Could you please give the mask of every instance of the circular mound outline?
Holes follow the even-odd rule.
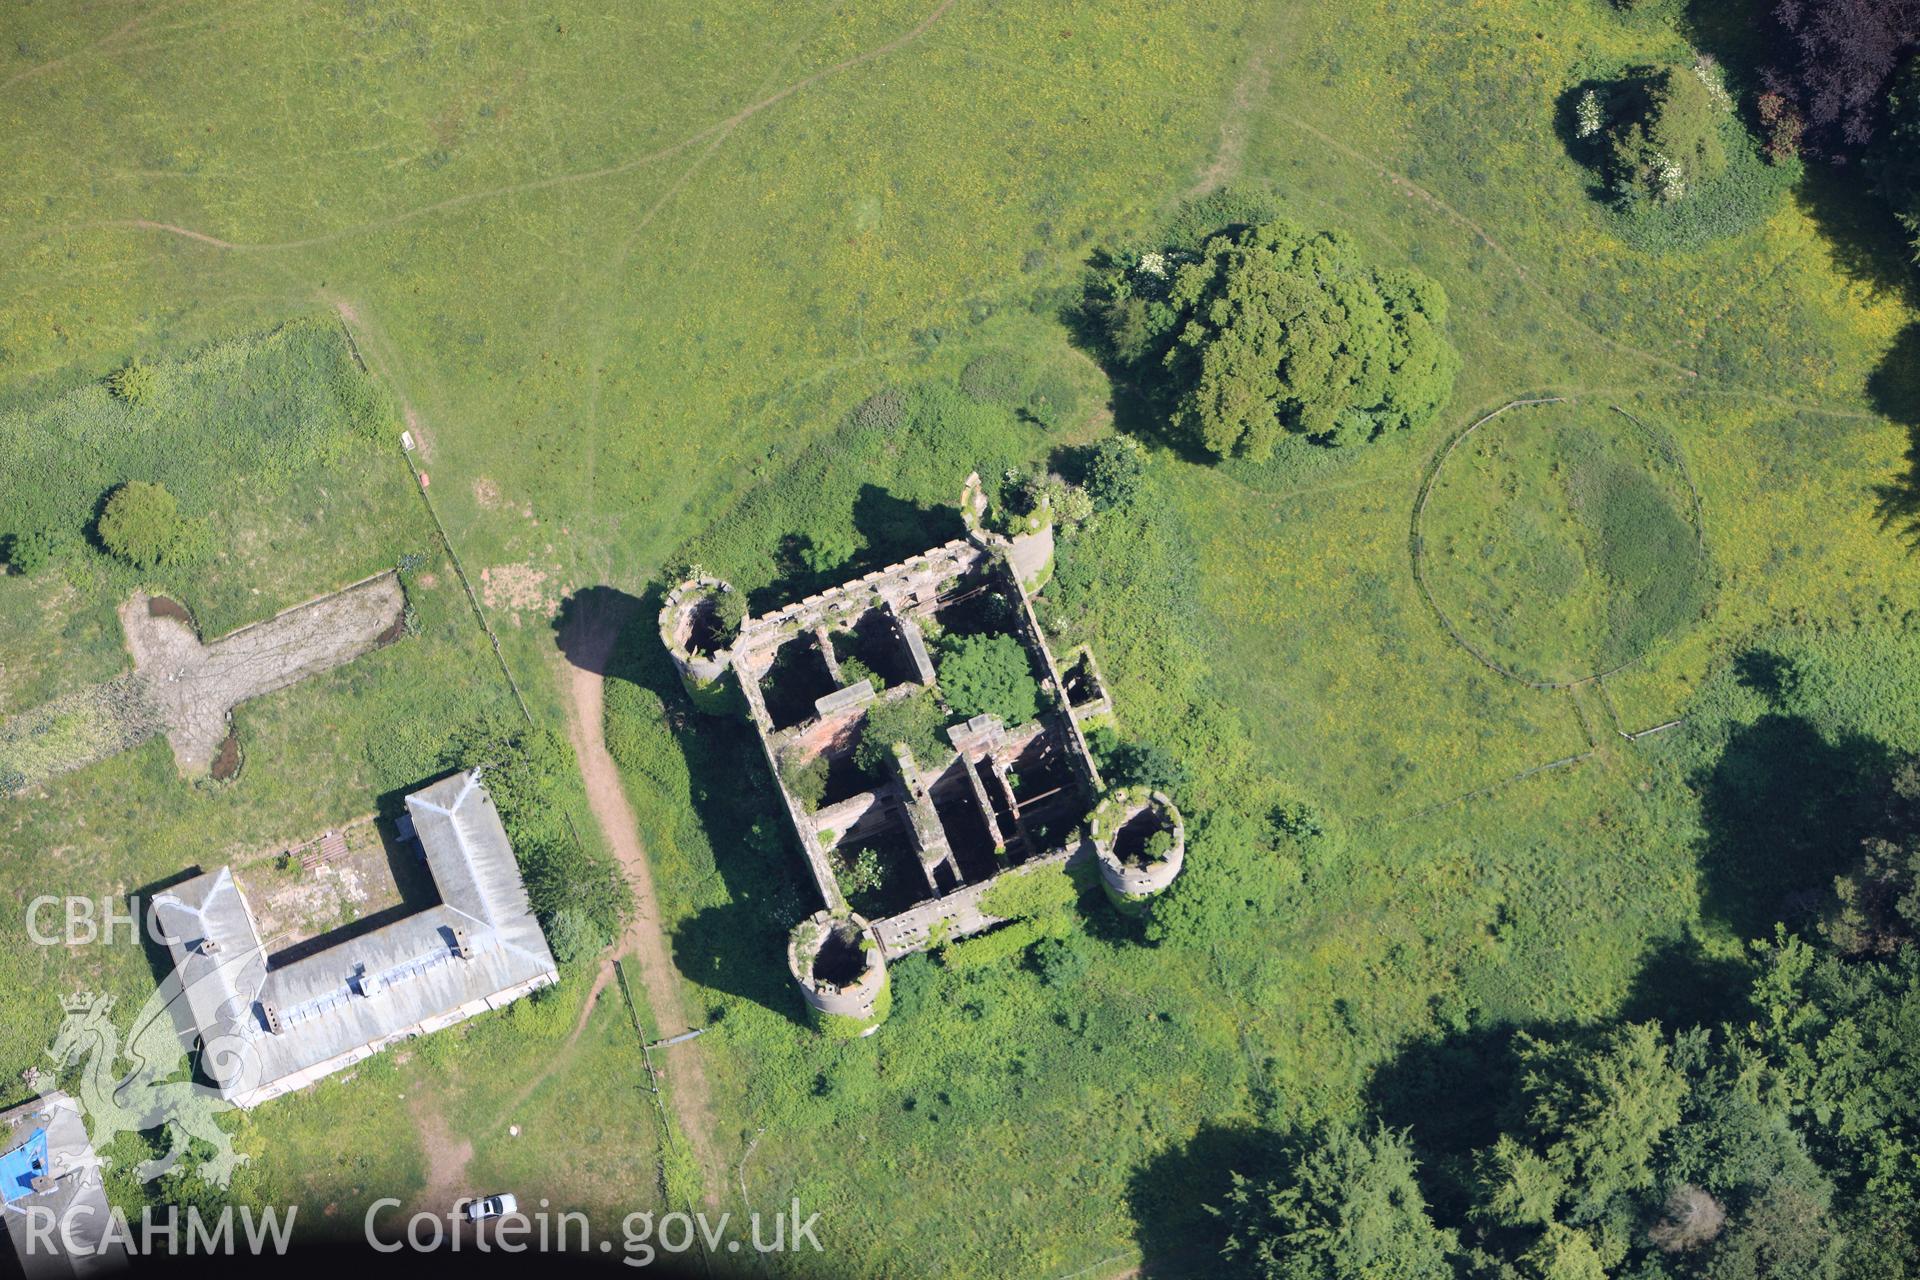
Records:
[[[1455,450],[1480,428],[1511,409],[1580,402],[1579,395],[1512,399],[1478,418],[1450,439],[1430,464],[1420,486],[1412,514],[1410,534],[1411,567],[1419,594],[1454,642],[1489,669],[1526,687],[1545,690],[1569,689],[1602,680],[1634,665],[1646,656],[1646,650],[1605,669],[1570,680],[1534,680],[1522,675],[1489,656],[1467,638],[1440,604],[1426,577],[1423,519],[1436,480]],[[1665,435],[1616,403],[1607,407],[1627,419],[1676,471],[1686,487],[1690,502],[1689,523],[1693,530],[1696,547],[1703,561],[1708,561],[1703,505],[1698,488],[1682,456]]]

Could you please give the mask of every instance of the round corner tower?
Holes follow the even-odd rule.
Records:
[[[659,618],[660,637],[696,707],[713,715],[731,711],[733,702],[724,678],[733,661],[733,648],[744,617],[744,598],[729,584],[714,577],[693,577],[677,585],[666,595]]]
[[[877,936],[865,918],[851,913],[838,917],[822,909],[796,926],[790,935],[788,957],[790,970],[817,1025],[829,1036],[849,1039],[872,1034],[886,1018],[891,1004],[888,977]]]
[[[1029,595],[1039,593],[1051,576],[1055,554],[1054,516],[1050,501],[1043,497],[1033,510],[1013,520],[1013,527],[1003,534],[988,524],[990,504],[984,484],[977,471],[968,476],[963,486],[961,500],[961,516],[970,536],[976,543],[1004,554],[1022,589]]]
[[[1123,787],[1110,791],[1088,817],[1088,832],[1097,860],[1101,881],[1110,899],[1123,910],[1136,913],[1145,910],[1151,899],[1172,884],[1183,867],[1185,842],[1184,821],[1171,800],[1162,792]]]

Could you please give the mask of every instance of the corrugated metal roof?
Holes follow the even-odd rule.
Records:
[[[450,776],[405,798],[442,903],[286,964],[269,966],[244,899],[226,866],[157,894],[155,904],[185,997],[174,1004],[189,1015],[204,1044],[225,1036],[226,1055],[209,1052],[203,1066],[229,1096],[242,1096],[366,1046],[383,1043],[419,1024],[539,979],[557,977],[555,962],[533,913],[503,824],[476,770]],[[277,1035],[268,1028],[269,1007],[282,1025]]]
[[[124,1247],[106,1241],[110,1212],[100,1165],[90,1144],[80,1106],[71,1096],[57,1091],[0,1113],[0,1148],[12,1150],[42,1133],[52,1185],[48,1190],[9,1196],[0,1214],[27,1280],[110,1273],[126,1265],[127,1257]],[[29,1226],[29,1213],[51,1213],[54,1230],[37,1240]],[[70,1252],[64,1246],[70,1240],[80,1251]]]

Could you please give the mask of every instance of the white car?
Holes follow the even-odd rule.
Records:
[[[499,1217],[517,1212],[517,1199],[511,1192],[487,1197],[471,1199],[463,1202],[464,1215],[468,1221],[479,1221]]]

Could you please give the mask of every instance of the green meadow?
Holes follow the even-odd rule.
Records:
[[[722,1167],[704,1189],[732,1209],[818,1209],[828,1253],[766,1260],[795,1274],[1209,1274],[1218,1239],[1206,1213],[1272,1129],[1358,1116],[1422,1043],[1469,1029],[1702,1016],[1791,894],[1827,886],[1863,827],[1827,800],[1919,744],[1914,558],[1899,520],[1912,408],[1889,393],[1888,353],[1916,318],[1898,242],[1878,237],[1865,192],[1836,176],[1738,169],[1681,223],[1611,210],[1565,135],[1563,95],[1587,78],[1700,47],[1746,77],[1748,3],[1622,14],[1602,0],[1365,4],[904,2],[673,7],[658,15],[569,0],[534,11],[325,3],[280,11],[193,1],[9,14],[0,89],[13,173],[0,198],[0,442],[10,451],[0,513],[71,511],[121,479],[161,477],[230,533],[181,595],[215,634],[419,553],[406,578],[421,634],[242,710],[243,773],[226,788],[183,783],[159,741],[0,804],[0,892],[124,894],[197,863],[311,834],[426,776],[460,722],[518,712],[394,440],[410,429],[430,495],[537,723],[565,728],[555,614],[572,594],[606,586],[642,602],[609,681],[608,729],[659,887],[686,1004],[717,1028],[701,1039]],[[895,965],[892,1018],[867,1041],[814,1037],[783,969],[787,927],[813,905],[748,725],[692,712],[651,625],[661,581],[693,562],[769,602],[816,585],[794,541],[850,546],[852,573],[951,536],[965,474],[1075,468],[1080,447],[1119,429],[1150,444],[1142,493],[1065,536],[1041,614],[1061,644],[1089,642],[1115,690],[1120,732],[1176,757],[1193,838],[1179,934],[1148,933],[1089,898],[1072,973],[974,941]],[[1337,451],[1288,440],[1268,462],[1195,460],[1090,355],[1072,311],[1095,250],[1150,245],[1196,194],[1227,185],[1444,286],[1463,369],[1435,425]],[[471,1178],[617,1214],[664,1203],[662,1145],[615,987],[572,1038],[585,988],[577,976],[554,995],[249,1116],[250,1194],[337,1207],[312,1229],[354,1233],[365,1202],[425,1186],[432,1160],[418,1101],[472,1145]],[[52,578],[0,578],[0,708],[11,713],[124,668],[112,607],[135,579],[84,549]],[[137,1001],[152,975],[137,953],[28,948],[1,946],[0,1070],[24,1070],[59,1022],[58,994],[86,982]],[[151,429],[175,444],[155,452],[99,384],[133,358],[214,379]],[[353,373],[346,333],[369,371],[342,448],[300,453],[331,379]],[[1465,428],[1511,399],[1569,399],[1510,412],[1440,456]],[[1755,680],[1754,653],[1792,660],[1791,687]],[[1021,409],[1041,389],[1069,410],[1045,426]],[[1311,836],[1272,817],[1303,803],[1319,816]]]

